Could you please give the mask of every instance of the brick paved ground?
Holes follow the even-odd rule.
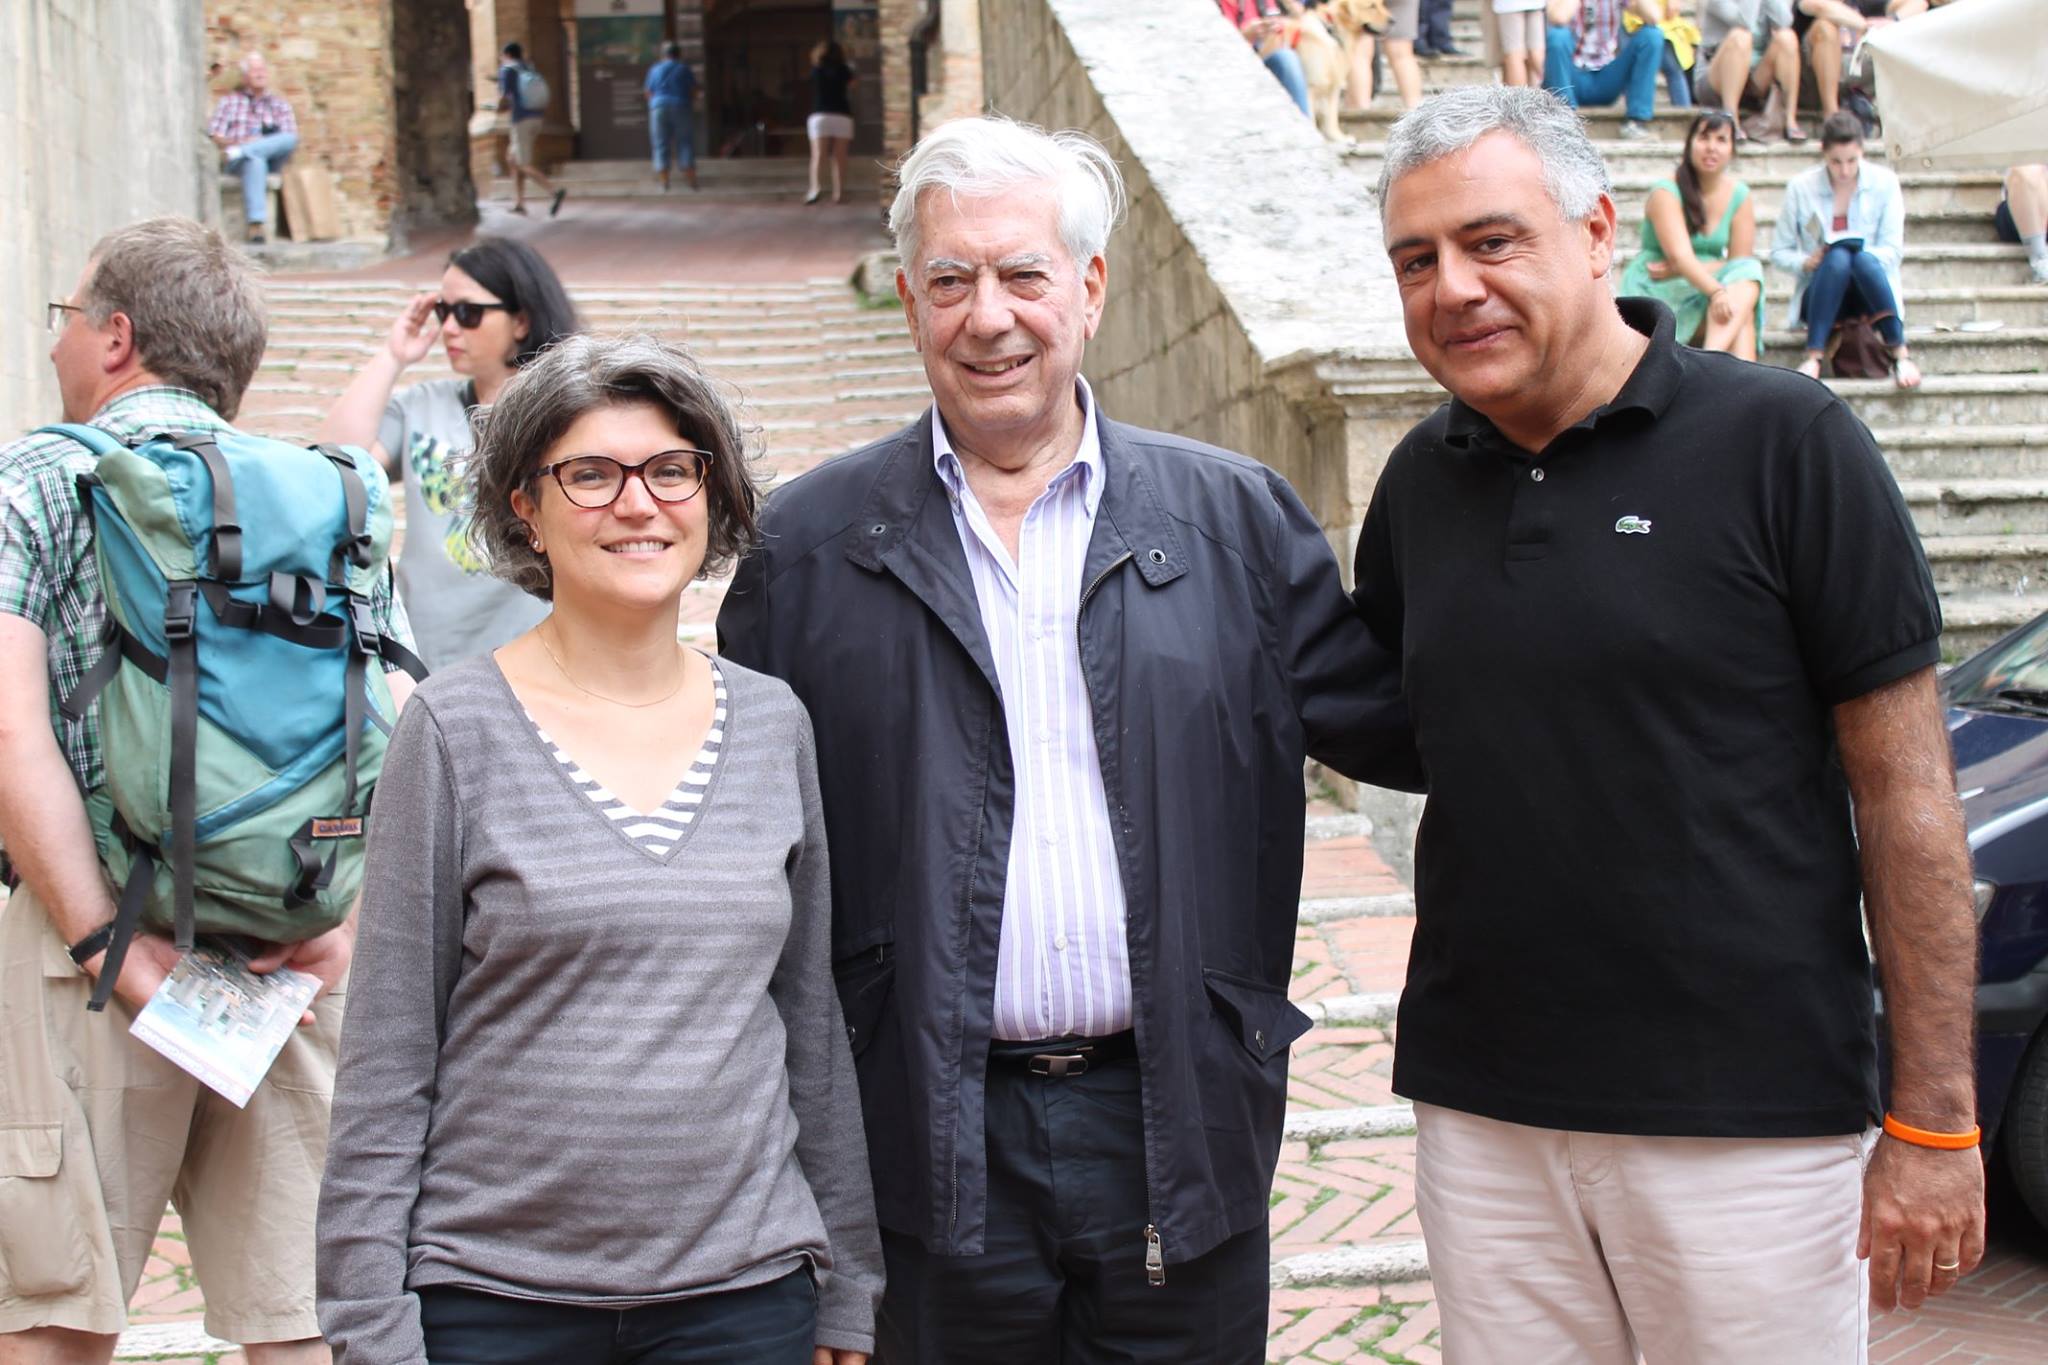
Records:
[[[782,476],[887,431],[921,407],[921,379],[895,311],[861,309],[842,284],[854,254],[879,242],[871,208],[669,202],[587,205],[553,223],[492,214],[485,226],[525,235],[558,262],[594,327],[647,326],[689,339],[706,366],[741,392],[766,471]],[[450,242],[437,239],[406,260],[348,276],[280,277],[274,291],[273,348],[245,411],[245,425],[283,435],[306,432],[379,337],[407,289],[435,278]],[[1342,1245],[1410,1245],[1420,1236],[1414,1215],[1412,1137],[1395,1136],[1284,1144],[1271,1213],[1275,1260]],[[2002,1234],[1985,1266],[1936,1307],[1874,1324],[1872,1360],[1887,1365],[1932,1361],[2039,1365],[2048,1359],[2048,1255],[2039,1244]],[[1272,1300],[1269,1362],[1440,1362],[1437,1315],[1427,1279],[1391,1285],[1277,1290]],[[1300,926],[1292,996],[1305,1003],[1397,990],[1414,924],[1409,916],[1360,914]],[[1290,1113],[1390,1105],[1391,1034],[1382,1027],[1322,1027],[1306,1035],[1294,1050],[1289,1092]],[[133,1306],[135,1322],[186,1334],[178,1349],[151,1351],[139,1334],[124,1347],[123,1358],[241,1362],[238,1352],[202,1353],[191,1335],[199,1298],[175,1215],[168,1220]],[[1382,910],[1405,890],[1353,823],[1331,818],[1307,848],[1303,898],[1324,903],[1379,897]],[[684,615],[701,633],[715,615],[720,587],[693,588]],[[1312,814],[1341,818],[1337,808],[1318,801]]]

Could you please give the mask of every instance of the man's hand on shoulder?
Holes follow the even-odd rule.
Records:
[[[1922,1147],[1881,1136],[1865,1173],[1863,1214],[1857,1254],[1869,1261],[1871,1301],[1875,1309],[1919,1308],[1930,1296],[1943,1293],[1980,1263],[1985,1249],[1984,1170],[1980,1148],[1949,1151]]]

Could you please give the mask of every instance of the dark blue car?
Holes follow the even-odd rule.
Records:
[[[2037,1221],[2048,1227],[2048,834],[2048,615],[2043,615],[1955,668],[1944,679],[1950,733],[1973,859],[1980,945],[1976,1014],[1979,1032],[1977,1075],[1980,1121],[1995,1155],[2006,1161],[2018,1191]]]

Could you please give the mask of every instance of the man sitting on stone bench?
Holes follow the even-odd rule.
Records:
[[[269,175],[283,166],[299,143],[296,121],[290,103],[270,89],[270,72],[262,54],[249,51],[239,62],[242,83],[220,99],[206,132],[226,154],[226,170],[241,180],[248,241],[265,242]]]

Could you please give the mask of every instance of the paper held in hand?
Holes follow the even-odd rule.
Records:
[[[245,1106],[318,991],[318,978],[285,967],[261,976],[249,970],[246,956],[227,940],[202,938],[180,961],[132,1024],[131,1033],[239,1107]]]

